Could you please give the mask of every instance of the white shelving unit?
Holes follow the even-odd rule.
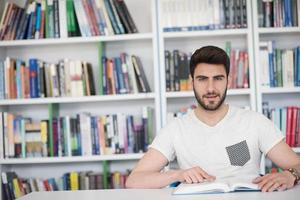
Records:
[[[108,57],[115,57],[120,55],[120,53],[125,52],[130,55],[134,54],[140,57],[152,92],[150,93],[115,95],[103,95],[79,97],[68,97],[48,98],[26,99],[0,100],[0,111],[5,111],[30,117],[34,120],[39,120],[48,118],[48,104],[60,104],[60,116],[68,115],[72,116],[78,113],[85,112],[89,112],[94,115],[100,115],[122,113],[137,115],[142,115],[142,106],[149,106],[154,108],[155,125],[154,130],[156,132],[161,128],[160,105],[159,67],[158,56],[158,52],[156,8],[156,0],[126,0],[126,4],[140,33],[123,35],[88,37],[77,37],[61,39],[22,40],[18,41],[0,41],[0,59],[4,59],[8,56],[21,59],[28,62],[29,58],[37,58],[50,63],[56,63],[61,59],[66,58],[76,60],[82,60],[92,63],[96,88],[98,93],[98,69],[99,63],[98,46],[100,42],[104,43],[104,54]],[[106,155],[83,157],[62,157],[40,158],[12,159],[0,159],[0,171],[14,171],[22,177],[38,177],[42,178],[59,177],[67,172],[76,171],[102,171],[102,161],[109,161],[111,171],[119,171],[124,172],[128,169],[132,169],[137,160],[143,156],[143,153],[132,154]],[[2,9],[7,1],[11,1],[21,6],[25,3],[25,0],[20,1],[14,0],[6,0],[0,2],[0,16],[2,16]]]
[[[255,60],[256,93],[257,111],[262,113],[262,103],[265,101],[269,102],[269,107],[282,107],[292,105],[296,106],[300,106],[300,88],[295,87],[293,88],[270,88],[262,87],[260,81],[260,74],[259,49],[259,43],[262,42],[272,40],[276,41],[276,48],[288,48],[292,49],[300,45],[300,27],[274,27],[268,28],[262,27],[258,27],[258,19],[257,0],[252,1],[253,15],[253,36]],[[261,164],[261,173],[265,175],[265,157],[263,156]],[[294,148],[295,152],[300,153],[299,148]]]
[[[232,104],[243,107],[246,106],[254,110],[256,109],[255,92],[254,61],[252,31],[252,24],[251,1],[247,0],[247,20],[248,28],[244,29],[235,29],[213,30],[182,32],[163,32],[162,17],[162,5],[158,2],[158,32],[160,55],[160,66],[161,94],[162,125],[166,125],[167,115],[168,112],[175,112],[179,110],[179,108],[188,106],[194,104],[196,104],[193,92],[166,92],[164,55],[164,50],[169,50],[171,51],[177,49],[186,53],[194,51],[202,46],[209,45],[215,45],[225,49],[225,41],[231,41],[232,45],[231,49],[236,49],[247,50],[249,54],[249,59],[250,89],[236,89],[228,90],[226,101]]]

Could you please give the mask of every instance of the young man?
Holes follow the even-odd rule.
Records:
[[[259,174],[259,170],[261,154],[263,153],[277,165],[285,170],[280,173],[270,174],[254,179],[253,182],[258,184],[259,188],[264,192],[291,188],[299,181],[300,163],[300,159],[287,144],[283,141],[284,137],[278,128],[275,127],[273,123],[262,115],[258,113],[241,109],[224,103],[227,90],[230,61],[226,53],[222,49],[212,46],[207,46],[197,50],[191,57],[190,67],[190,71],[194,93],[199,106],[193,111],[182,117],[176,119],[161,130],[152,143],[148,151],[140,161],[130,175],[126,183],[127,188],[163,188],[174,182],[198,183],[205,181],[213,181],[217,178],[223,178],[235,176],[254,175],[256,178]],[[180,170],[162,172],[162,169],[176,157]]]

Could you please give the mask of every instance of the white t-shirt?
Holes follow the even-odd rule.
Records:
[[[229,106],[229,110],[223,119],[216,125],[212,127],[204,123],[198,119],[192,110],[185,115],[175,119],[162,129],[156,137],[150,147],[160,151],[170,162],[176,158],[180,169],[187,169],[192,167],[199,166],[209,174],[221,178],[225,178],[230,176],[247,175],[259,175],[261,153],[267,154],[270,149],[284,138],[279,129],[275,127],[273,123],[263,115],[253,111],[245,110],[233,106]]]

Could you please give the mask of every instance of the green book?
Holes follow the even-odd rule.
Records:
[[[98,52],[99,68],[99,82],[98,80],[99,84],[99,95],[103,95],[104,94],[103,89],[103,65],[102,58],[104,55],[104,44],[103,42],[99,42],[98,45]]]
[[[109,185],[108,181],[109,175],[109,168],[108,163],[107,161],[103,161],[103,188],[105,189],[109,189]]]
[[[76,35],[76,31],[75,16],[73,0],[67,0],[66,6],[67,12],[67,26],[68,36],[71,37]]]
[[[276,49],[275,52],[276,58],[276,62],[277,74],[276,74],[277,76],[276,77],[278,85],[278,87],[283,87],[282,71],[282,50],[278,49]]]
[[[227,54],[229,57],[230,59],[231,53],[231,42],[230,41],[226,41],[225,46],[225,50]]]
[[[49,151],[48,151],[50,155],[50,157],[54,157],[54,146],[53,129],[53,118],[58,117],[59,115],[59,104],[50,104],[48,105],[49,119],[49,125],[48,129],[49,129],[48,133],[48,137],[49,137],[47,141],[49,142]]]

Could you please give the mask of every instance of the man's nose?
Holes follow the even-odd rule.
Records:
[[[208,83],[207,88],[208,92],[210,92],[214,91],[215,87],[214,85],[214,81],[213,80],[209,80]]]

